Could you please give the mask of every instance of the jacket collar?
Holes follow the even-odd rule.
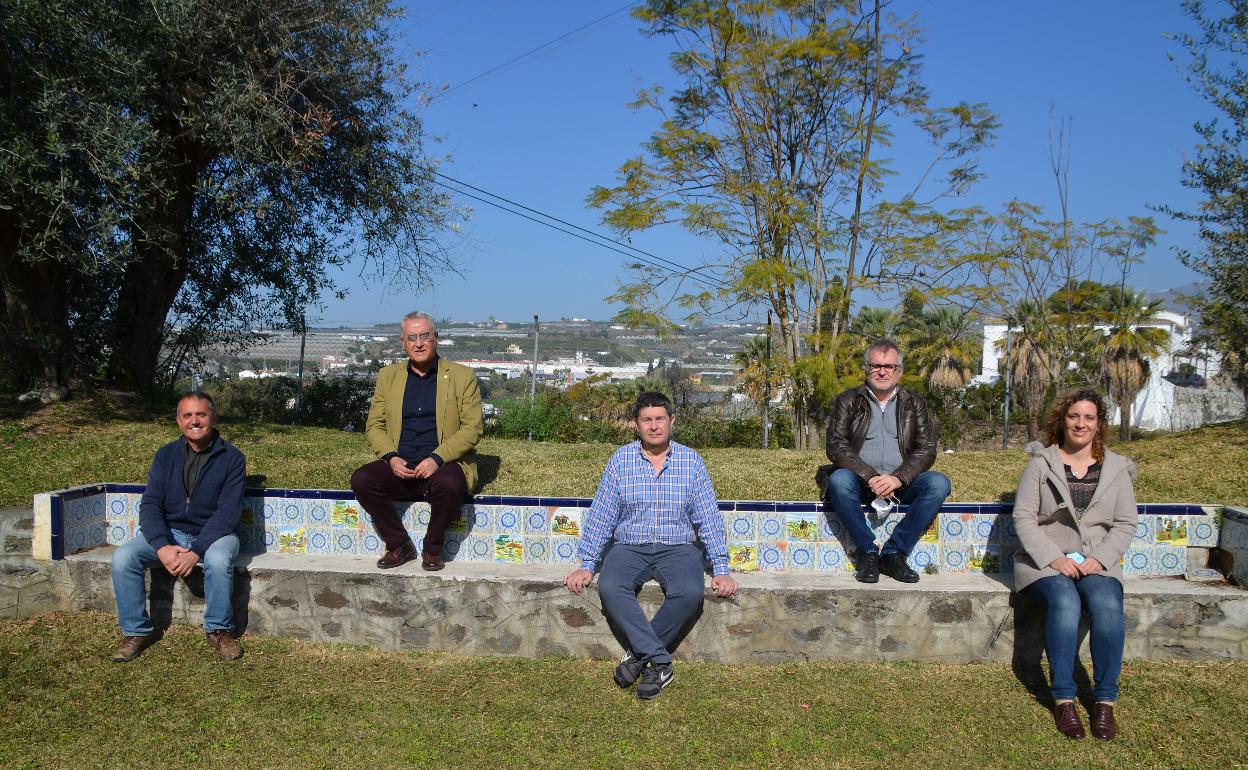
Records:
[[[1065,503],[1073,509],[1069,487],[1066,480],[1065,465],[1062,460],[1059,449],[1056,445],[1048,445],[1036,454],[1045,460],[1049,468],[1049,476],[1054,482]],[[1107,487],[1111,486],[1117,475],[1127,470],[1127,463],[1125,458],[1107,449],[1102,463],[1101,476],[1088,507],[1095,503]]]

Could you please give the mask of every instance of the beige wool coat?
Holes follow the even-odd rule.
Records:
[[[1048,565],[1058,558],[1075,551],[1099,561],[1105,568],[1105,574],[1122,581],[1121,560],[1135,534],[1138,514],[1133,484],[1137,471],[1134,461],[1107,450],[1102,465],[1101,476],[1091,501],[1080,519],[1076,519],[1063,463],[1057,446],[1048,446],[1036,453],[1022,474],[1017,491],[1013,511],[1014,525],[1022,547],[1015,554],[1014,585],[1017,592],[1035,581],[1059,573]]]
[[[483,418],[479,386],[473,369],[439,357],[435,414],[438,445],[434,451],[445,462],[458,462],[462,467],[470,494],[475,489],[477,474],[475,448],[483,433]],[[383,367],[378,373],[375,391],[366,422],[366,440],[378,459],[397,450],[402,429],[402,408],[407,379],[407,361]]]

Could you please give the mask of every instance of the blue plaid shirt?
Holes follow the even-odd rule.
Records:
[[[661,470],[657,472],[643,453],[639,440],[618,449],[609,460],[592,503],[582,521],[582,532],[578,553],[583,568],[594,572],[609,540],[628,545],[655,544],[680,545],[701,540],[710,558],[714,576],[729,574],[725,529],[708,471],[701,457],[688,447],[672,440]]]

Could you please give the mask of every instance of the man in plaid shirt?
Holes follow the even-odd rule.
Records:
[[[600,564],[599,593],[607,619],[628,640],[628,648],[613,674],[618,686],[628,687],[641,678],[636,692],[641,699],[655,698],[674,678],[671,651],[688,622],[700,612],[704,593],[703,543],[712,566],[711,588],[721,599],[734,595],[738,585],[729,574],[726,535],[711,482],[702,458],[695,451],[670,439],[675,420],[672,402],[662,392],[641,393],[632,411],[640,439],[618,449],[608,462],[595,497],[582,522],[582,535],[578,550],[582,567],[566,576],[564,585],[578,595],[588,586]],[[666,598],[652,620],[647,619],[636,597],[643,584],[652,578],[658,582]]]

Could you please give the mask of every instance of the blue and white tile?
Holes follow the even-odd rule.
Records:
[[[752,541],[756,539],[757,523],[756,513],[749,511],[732,511],[724,513],[725,526],[728,539],[740,541]]]
[[[939,544],[946,545],[970,544],[973,534],[973,529],[974,514],[941,513],[938,515],[940,524],[939,535]]]
[[[88,516],[89,520],[93,522],[103,522],[107,516],[106,493],[98,493],[90,497],[89,511]]]
[[[1131,545],[1136,546],[1150,546],[1155,543],[1156,527],[1156,517],[1151,515],[1140,515],[1137,519],[1136,530]]]
[[[542,564],[549,563],[551,547],[550,546],[550,538],[537,535],[525,535],[524,562],[530,564]]]
[[[107,530],[107,544],[115,546],[121,545],[132,539],[132,524],[125,520],[109,522]]]
[[[301,500],[293,498],[282,498],[277,505],[279,512],[278,524],[281,528],[294,528],[306,525],[305,511]]]
[[[523,525],[522,530],[527,539],[530,535],[538,537],[546,537],[550,536],[551,516],[552,511],[557,511],[558,507],[532,506],[524,509],[523,514]]]
[[[760,570],[769,571],[782,571],[786,569],[787,542],[763,542],[759,544],[758,557],[758,565]]]
[[[1156,566],[1156,575],[1170,576],[1186,574],[1186,548],[1182,546],[1160,545],[1154,548],[1154,558]]]
[[[1124,555],[1122,567],[1124,575],[1139,576],[1147,576],[1153,574],[1151,571],[1155,565],[1151,554],[1152,546],[1130,546]]]
[[[84,525],[89,518],[90,510],[90,503],[88,498],[81,497],[70,501],[63,506],[63,520],[67,530]]]
[[[374,555],[381,556],[385,551],[385,544],[377,534],[371,530],[360,533],[356,555]]]
[[[773,512],[761,512],[757,514],[758,540],[763,541],[782,541],[786,539],[786,515]]]
[[[969,571],[973,548],[969,545],[955,544],[947,544],[943,542],[938,545],[940,558],[939,569],[940,573],[964,573]]]
[[[577,552],[578,538],[559,536],[549,538],[549,563],[556,564],[572,564],[579,563]]]
[[[973,514],[971,522],[972,531],[971,540],[972,544],[987,544],[994,541],[994,529],[997,517],[992,514]]]
[[[333,530],[323,526],[321,527],[308,527],[305,532],[307,551],[308,554],[319,555],[330,555],[332,552],[332,539],[334,535]]]
[[[107,522],[102,520],[94,521],[88,526],[88,547],[94,548],[107,544]]]
[[[346,527],[331,528],[331,552],[335,555],[347,556],[360,554],[360,545],[361,533],[359,529]]]
[[[416,502],[408,505],[403,518],[404,527],[410,530],[420,529],[420,531],[424,531],[429,525],[431,518],[431,510],[429,504],[424,502]]]
[[[127,495],[120,493],[112,493],[108,495],[106,517],[109,522],[125,521],[128,517]]]
[[[909,555],[907,561],[911,568],[921,573],[925,572],[929,565],[936,565],[935,568],[939,571],[939,549],[937,543],[919,542]]]
[[[814,571],[817,566],[817,545],[813,543],[800,541],[790,541],[787,548],[786,568],[793,571]]]
[[[1219,547],[1229,551],[1243,551],[1248,550],[1248,525],[1241,521],[1224,516],[1219,536]]]
[[[1218,543],[1218,532],[1215,517],[1206,515],[1198,516],[1189,516],[1188,535],[1188,546],[1197,547],[1216,547]]]
[[[525,518],[525,508],[514,506],[499,506],[494,508],[491,515],[491,533],[498,534],[517,535],[521,534]]]
[[[320,499],[307,499],[303,501],[305,522],[308,527],[325,529],[331,526],[331,501]]]
[[[479,534],[473,533],[463,537],[456,559],[470,561],[493,561],[493,536],[488,534]]]
[[[817,571],[828,573],[843,573],[850,570],[848,556],[844,549],[839,543],[831,542],[819,542],[816,550],[817,562]]]
[[[441,556],[446,560],[454,560],[459,559],[465,540],[471,536],[461,532],[454,532],[448,531]]]
[[[834,511],[828,510],[821,516],[819,538],[820,542],[825,542],[839,544],[848,542],[848,537],[843,523]]]

